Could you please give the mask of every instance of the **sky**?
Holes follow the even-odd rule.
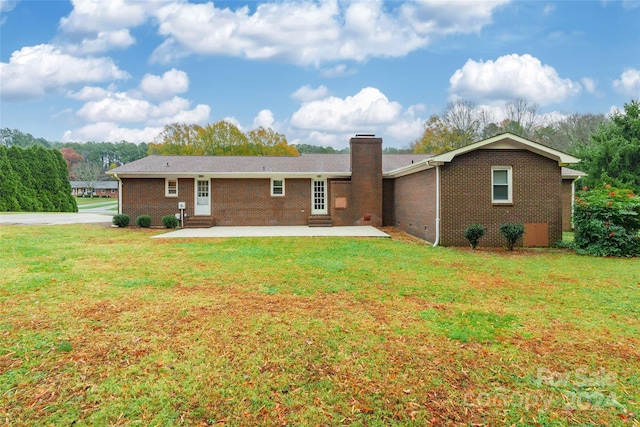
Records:
[[[384,146],[402,148],[419,138],[429,117],[442,114],[448,103],[463,99],[492,110],[499,121],[504,104],[519,98],[537,106],[541,119],[576,113],[609,114],[640,95],[640,0],[608,1],[447,1],[303,0],[206,2],[191,0],[0,0],[0,128],[14,129],[53,141],[109,141],[152,142],[167,124],[180,122],[204,125],[228,119],[245,132],[260,126],[270,127],[286,136],[289,142],[344,148],[356,133],[372,133],[383,138]]]

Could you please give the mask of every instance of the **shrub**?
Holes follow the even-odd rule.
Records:
[[[167,215],[162,217],[162,223],[165,228],[175,228],[179,225],[179,220],[173,215]]]
[[[476,248],[479,242],[480,238],[484,236],[486,230],[482,225],[476,224],[471,224],[464,232],[464,237],[468,240],[470,244],[472,249]]]
[[[119,227],[127,227],[129,224],[130,220],[130,216],[127,214],[118,214],[114,216],[112,220],[113,224]]]
[[[525,230],[523,224],[519,223],[505,223],[500,226],[499,230],[505,237],[507,241],[507,250],[513,251],[514,246],[519,239],[523,236]]]
[[[560,240],[556,242],[554,246],[557,248],[562,249],[572,249],[575,247],[574,246],[573,242],[562,240]]]
[[[615,188],[609,185],[589,190],[585,187],[576,194],[573,213],[574,229],[574,246],[577,253],[599,256],[640,256],[640,198],[630,190]]]
[[[135,222],[139,227],[148,228],[151,226],[151,217],[148,215],[141,215],[136,218]]]

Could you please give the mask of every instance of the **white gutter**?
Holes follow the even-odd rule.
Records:
[[[438,246],[440,238],[440,167],[439,164],[436,168],[436,235],[435,240],[433,244],[433,248],[434,247]]]
[[[117,173],[112,174],[116,179],[118,182],[118,214],[122,214],[122,182],[118,176]]]

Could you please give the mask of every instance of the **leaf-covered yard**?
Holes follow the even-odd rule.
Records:
[[[434,248],[395,232],[393,239],[299,238],[161,240],[148,238],[163,231],[89,226],[1,226],[0,295],[0,421],[9,425],[410,425],[533,424],[544,425],[593,424],[639,425],[640,420],[640,263],[632,259],[586,257],[559,250],[481,250]]]

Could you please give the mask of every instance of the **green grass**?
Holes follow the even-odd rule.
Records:
[[[104,198],[94,197],[93,199],[88,197],[86,198],[79,198],[75,198],[77,204],[80,208],[86,205],[96,205],[91,207],[97,207],[105,205],[117,204],[118,200],[117,198]]]
[[[357,425],[377,426],[390,425],[638,425],[640,378],[640,263],[635,259],[591,258],[560,250],[504,250],[435,248],[406,239],[299,238],[150,240],[162,230],[118,229],[97,225],[69,226],[0,226],[0,418],[8,425]]]

